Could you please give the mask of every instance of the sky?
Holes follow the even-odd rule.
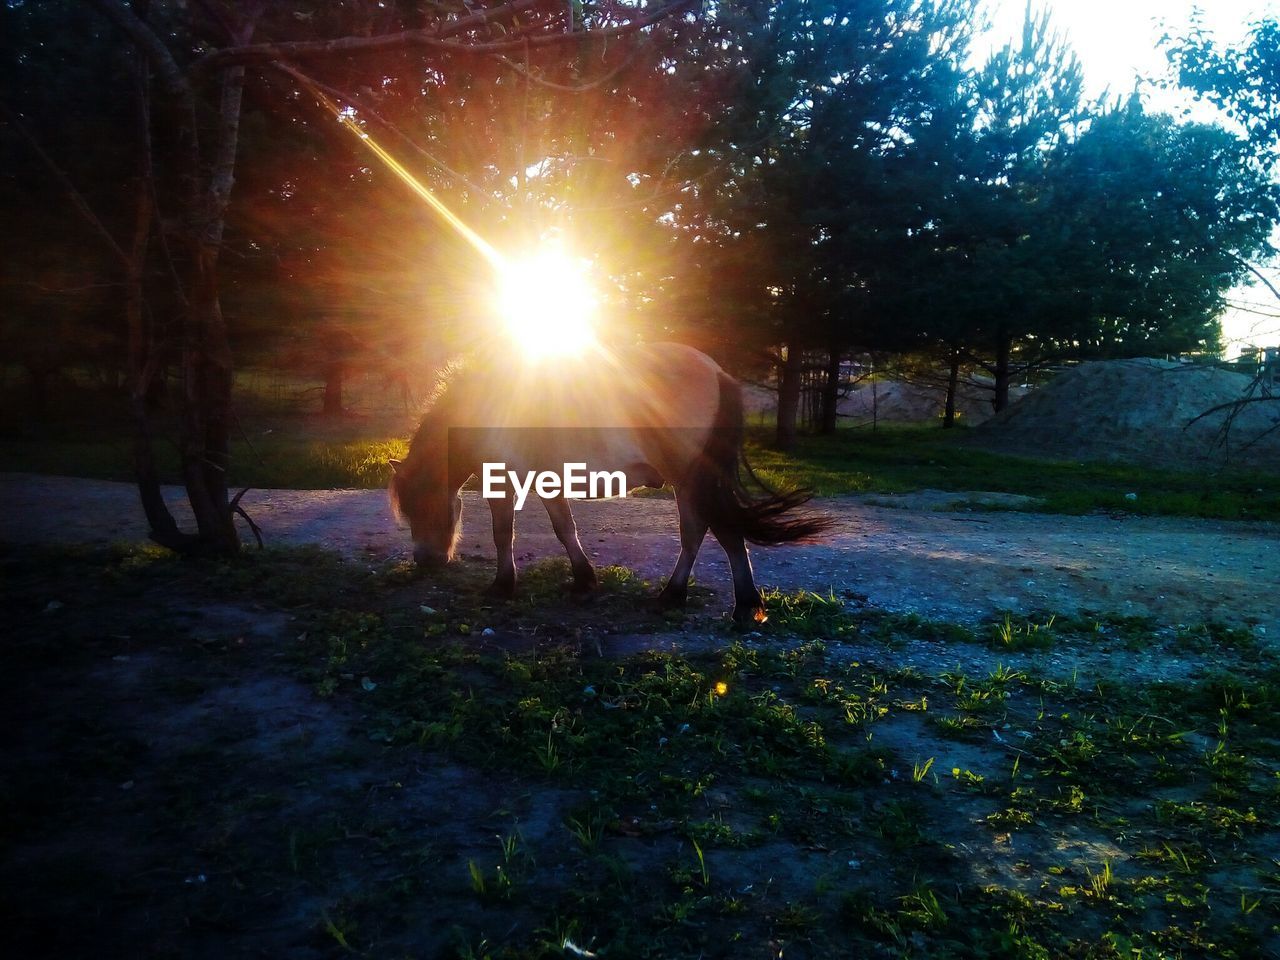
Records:
[[[1137,78],[1164,78],[1167,62],[1157,43],[1166,30],[1176,36],[1184,34],[1196,7],[1202,9],[1202,22],[1221,43],[1236,43],[1246,35],[1248,25],[1265,15],[1280,16],[1280,0],[1103,0],[1033,0],[1033,10],[1050,9],[1052,25],[1067,39],[1081,61],[1088,96],[1097,96],[1108,90],[1112,96],[1130,93]],[[1240,309],[1232,309],[1222,318],[1228,356],[1235,356],[1244,344],[1280,346],[1280,302],[1261,286],[1237,288],[1228,298],[1233,304],[1258,307],[1273,316],[1259,316]],[[1020,35],[1027,0],[986,0],[992,29],[974,51],[978,58]],[[1191,109],[1190,119],[1212,123],[1217,117],[1212,108],[1176,91],[1161,91],[1145,86],[1149,108],[1178,115]],[[1280,287],[1280,268],[1264,271]]]

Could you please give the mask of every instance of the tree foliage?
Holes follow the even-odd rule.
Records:
[[[33,375],[93,356],[126,370],[139,427],[139,474],[156,538],[180,548],[235,550],[229,447],[233,358],[285,354],[337,386],[354,357],[394,378],[406,365],[427,365],[473,343],[490,276],[481,259],[344,130],[330,109],[388,149],[453,210],[499,249],[522,249],[559,236],[598,265],[620,337],[687,339],[780,388],[779,441],[793,437],[802,384],[821,385],[821,425],[834,430],[842,359],[855,352],[912,353],[945,370],[986,369],[999,408],[1012,381],[1032,365],[1069,359],[1212,351],[1224,293],[1264,253],[1276,219],[1280,32],[1273,18],[1256,24],[1243,48],[1225,50],[1200,28],[1167,46],[1180,80],[1225,109],[1241,126],[1235,133],[1146,113],[1138,100],[1085,103],[1080,67],[1045,12],[1030,10],[1022,31],[975,68],[969,56],[979,0],[792,0],[769,3],[364,2],[96,0],[2,5],[7,120],[0,205],[25,231],[5,236],[3,335]],[[145,460],[150,417],[166,383],[178,396],[184,474],[199,529],[180,535]]]

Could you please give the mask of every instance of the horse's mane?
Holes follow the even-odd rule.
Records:
[[[424,435],[432,428],[434,419],[432,414],[438,411],[443,401],[458,378],[467,367],[466,358],[462,356],[455,356],[447,361],[436,371],[434,383],[422,404],[419,422],[410,441],[410,448],[424,440]],[[388,485],[388,493],[393,514],[399,522],[403,520],[403,512],[401,504],[401,484],[397,482],[397,477],[394,473]]]
[[[466,356],[461,355],[450,358],[436,371],[434,383],[422,404],[420,420],[411,442],[416,442],[428,427],[432,412],[436,412],[458,379],[469,367]]]

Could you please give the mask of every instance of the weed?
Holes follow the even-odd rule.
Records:
[[[560,767],[562,758],[558,747],[554,739],[554,727],[547,734],[545,744],[536,744],[533,748],[533,753],[544,773],[549,775],[555,773]]]
[[[1092,894],[1097,899],[1103,899],[1109,894],[1114,878],[1110,861],[1104,861],[1102,870],[1095,874],[1092,870],[1086,868]]]
[[[583,851],[589,855],[593,855],[598,852],[603,839],[606,819],[598,810],[593,810],[583,818],[572,817],[566,822],[566,827],[578,842]]]
[[[326,913],[320,918],[325,931],[343,950],[350,952],[356,952],[349,942],[345,931],[338,926]]]
[[[763,590],[764,600],[770,616],[769,625],[772,629],[785,631],[804,637],[822,637],[829,638],[856,633],[858,623],[846,612],[844,603],[830,591],[825,595],[809,591],[784,592],[776,588]]]
[[[488,886],[484,872],[482,868],[478,866],[474,860],[468,860],[468,869],[471,885],[473,892],[482,897],[486,895],[488,891]]]
[[[947,916],[935,892],[926,885],[918,883],[911,892],[900,898],[902,905],[900,915],[914,926],[925,928],[946,926]]]
[[[701,846],[696,839],[690,838],[697,860],[703,888],[709,887],[709,870]]]
[[[1057,616],[1051,616],[1043,624],[1030,621],[1015,623],[1011,614],[1005,613],[1002,619],[991,625],[989,635],[992,645],[1002,649],[1013,650],[1040,650],[1052,647],[1056,638],[1052,630]]]

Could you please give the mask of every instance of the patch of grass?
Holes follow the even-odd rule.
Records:
[[[762,592],[769,617],[769,625],[775,631],[779,630],[806,637],[820,637],[831,638],[856,632],[858,623],[847,611],[844,602],[831,591],[825,594],[805,590],[789,592],[774,588],[767,588]]]
[[[1051,616],[1042,623],[1025,620],[1015,620],[1012,614],[1006,612],[1002,618],[989,626],[988,635],[990,645],[997,648],[1013,651],[1020,650],[1041,650],[1051,648],[1056,640],[1053,630],[1056,617]]]
[[[923,489],[1009,493],[1037,498],[1043,502],[1029,509],[1050,513],[1081,514],[1097,511],[1144,515],[1186,516],[1225,519],[1280,519],[1280,477],[1256,471],[1195,473],[1119,464],[1054,461],[991,453],[967,447],[964,429],[882,427],[874,431],[863,428],[841,430],[831,437],[802,437],[791,455],[772,450],[768,431],[753,430],[748,455],[762,477],[778,486],[805,486],[825,496],[907,493]]]

